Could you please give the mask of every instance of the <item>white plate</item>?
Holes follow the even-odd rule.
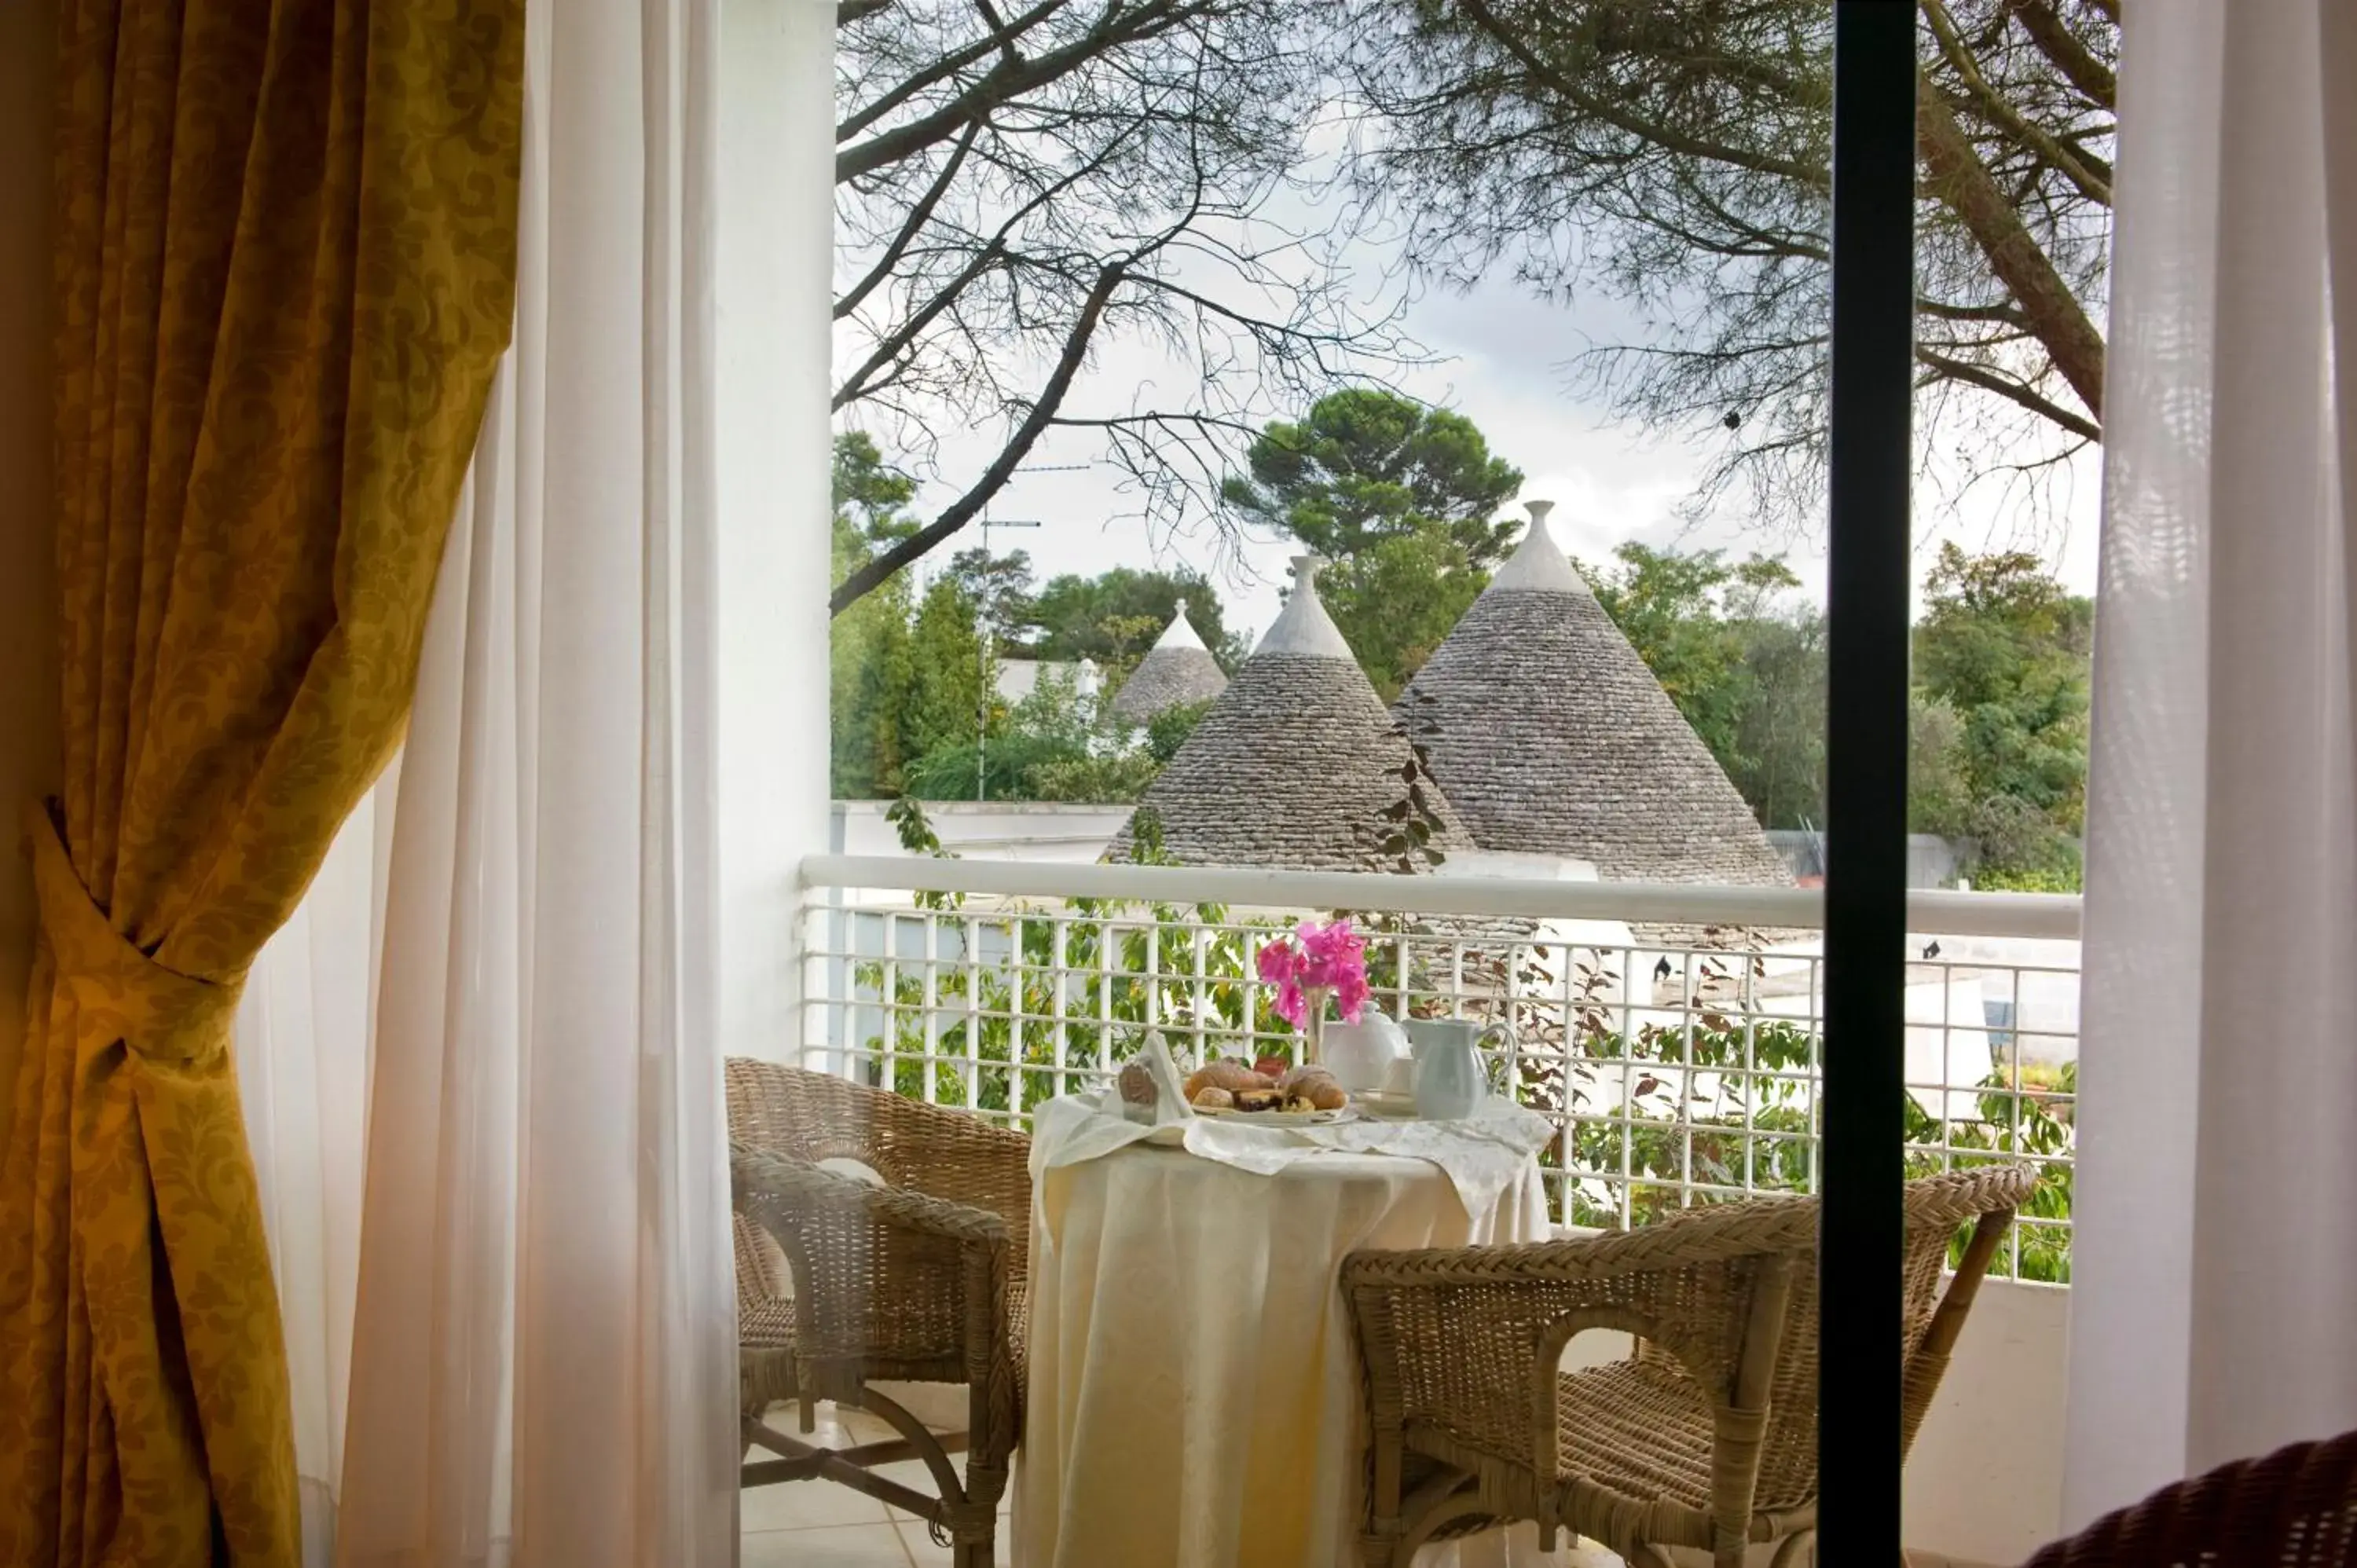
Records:
[[[1243,1123],[1295,1127],[1329,1124],[1354,1119],[1358,1113],[1350,1107],[1346,1106],[1339,1109],[1296,1112],[1275,1110],[1246,1112],[1232,1108],[1211,1107],[1193,1107],[1196,1115],[1215,1119],[1237,1121]]]

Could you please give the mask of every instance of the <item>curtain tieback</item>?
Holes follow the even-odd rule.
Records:
[[[85,1038],[94,1036],[121,1040],[144,1060],[172,1063],[196,1062],[227,1047],[244,975],[221,983],[182,973],[156,961],[116,931],[74,870],[51,812],[38,801],[26,810],[39,914],[55,959],[59,981],[70,990],[80,1011],[79,1027]]]

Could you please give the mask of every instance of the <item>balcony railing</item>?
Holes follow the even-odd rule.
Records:
[[[1180,1059],[1293,1054],[1299,1044],[1254,972],[1258,945],[1307,914],[1352,913],[1366,935],[1377,1004],[1396,1017],[1454,1016],[1502,1025],[1492,1084],[1555,1121],[1561,1134],[1543,1154],[1555,1218],[1567,1225],[1628,1229],[1680,1208],[1757,1193],[1813,1190],[1818,1179],[1823,899],[1811,890],[877,857],[829,856],[806,861],[805,1063],[1020,1126],[1044,1099],[1101,1086],[1157,1029]],[[2068,1282],[2078,982],[2077,898],[1925,891],[1910,897],[1906,1037],[1910,1170],[1919,1174],[1997,1158],[2034,1163],[2042,1178],[1996,1272],[2055,1284]]]

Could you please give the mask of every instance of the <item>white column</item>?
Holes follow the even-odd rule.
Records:
[[[718,897],[720,996],[716,1009],[723,1053],[786,1060],[799,1039],[801,993],[795,874],[800,858],[828,847],[828,639],[834,57],[832,0],[724,0],[719,67],[717,333],[719,761]]]

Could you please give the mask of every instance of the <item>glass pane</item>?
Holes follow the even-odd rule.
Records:
[[[1479,1082],[1541,1122],[1529,1229],[1592,1238],[1821,1185],[1825,970],[1813,911],[1773,897],[1822,881],[1826,841],[1828,368],[1833,9],[1816,0],[1186,1],[1178,5],[895,3],[840,7],[834,775],[846,852],[961,862],[958,892],[910,873],[825,891],[812,913],[804,1065],[1036,1138],[1074,1097],[1111,1096],[1158,1038],[1186,1081],[1215,1059],[1275,1076],[1318,1054],[1368,1117],[1416,1107],[1423,1069],[1383,1028],[1300,985],[1301,923],[1352,911],[1369,1005],[1402,1025],[1475,1024]],[[2113,22],[2094,0],[1947,0],[1918,13],[1921,91],[1909,880],[1922,887],[2075,887],[2108,176]],[[1976,1442],[2048,1463],[2011,1415],[2059,1373],[2059,1295],[2067,1277],[2077,947],[2027,914],[1909,935],[1903,1040],[1910,1176],[2028,1161],[2039,1186],[1989,1264],[2038,1356],[1951,1380],[1957,1409],[1925,1426],[1910,1474],[1910,1546],[1971,1560],[2014,1561],[2045,1533],[2032,1509],[1989,1506],[1962,1468]],[[1222,1383],[1177,1349],[1211,1337],[1265,1357],[1333,1304],[1342,1251],[1287,1245],[1323,1271],[1303,1290],[1201,1284],[1284,1213],[1278,1173],[1213,1204],[1232,1220],[1092,1273],[1165,1388],[1224,1389],[1232,1441],[1279,1387]],[[1228,1519],[1148,1459],[1174,1402],[1139,1397],[1120,1480],[1044,1416],[1025,1451],[1092,1530],[1137,1516]],[[1676,1369],[1599,1328],[1563,1347],[1567,1405]],[[1400,1398],[1449,1398],[1472,1306],[1429,1307]],[[1763,1500],[1813,1496],[1815,1409],[1781,1400]],[[1381,872],[1399,893],[1205,879],[1234,868]],[[1355,1437],[1300,1443],[1301,1496],[1360,1472]],[[1079,1300],[1034,1294],[1025,1308],[1035,1386]],[[1056,1177],[1110,1226],[1113,1155]],[[1360,1385],[1348,1336],[1325,1341],[1340,1399]],[[1026,1291],[1062,1290],[1035,1229]],[[1344,1542],[1367,1521],[1340,1500],[1319,1530]],[[1681,886],[1688,901],[1640,903],[1630,884]],[[1813,1315],[1813,1271],[1800,1271],[1786,1311]],[[1941,1283],[1928,1264],[1910,1277],[1927,1313]],[[1371,1244],[1472,1240],[1381,1230]],[[1961,1232],[1918,1260],[1963,1262]]]

